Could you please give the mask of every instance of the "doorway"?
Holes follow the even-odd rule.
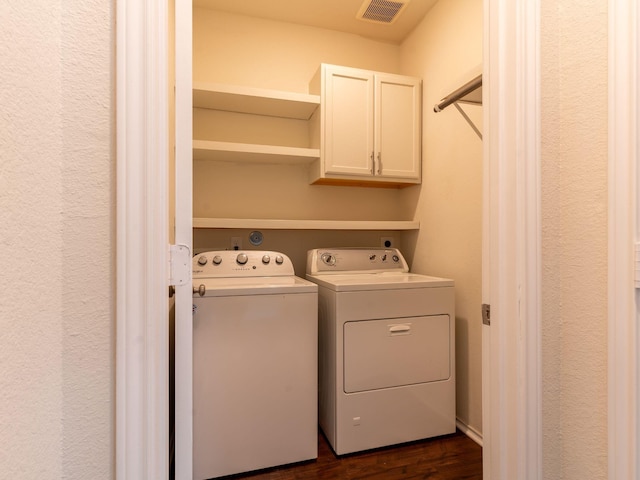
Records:
[[[491,478],[504,478],[501,473],[510,472],[519,465],[527,465],[529,472],[535,472],[540,463],[536,446],[539,439],[537,406],[522,401],[524,395],[508,387],[523,379],[534,390],[532,398],[536,398],[537,372],[527,370],[528,365],[535,364],[536,349],[527,344],[534,361],[519,362],[513,346],[509,347],[510,340],[522,337],[523,332],[509,327],[501,318],[507,318],[516,306],[516,296],[509,287],[513,284],[524,286],[530,300],[527,315],[532,316],[530,336],[524,337],[534,345],[537,289],[536,276],[515,277],[523,272],[536,272],[537,250],[525,242],[533,236],[535,244],[537,186],[535,174],[536,131],[534,126],[538,114],[536,109],[527,109],[524,116],[533,115],[533,119],[524,125],[504,120],[506,116],[521,119],[524,107],[520,104],[513,105],[506,92],[516,93],[536,105],[535,81],[537,64],[530,51],[535,48],[536,14],[529,17],[522,14],[529,8],[537,9],[537,2],[502,2],[487,0],[484,5],[485,21],[492,21],[491,32],[485,32],[485,50],[497,54],[491,57],[493,63],[485,64],[485,75],[494,92],[488,94],[491,110],[485,112],[485,126],[497,125],[499,120],[508,126],[500,132],[496,128],[485,140],[485,157],[491,160],[485,163],[485,190],[492,193],[485,196],[486,226],[483,237],[494,253],[499,251],[503,262],[489,261],[488,265],[496,265],[495,269],[483,269],[483,275],[490,285],[493,323],[485,341],[486,360],[491,372],[489,388],[485,388],[484,444],[490,452],[485,459],[485,472],[492,473]],[[525,152],[533,155],[533,163],[521,161],[522,165],[533,165],[533,171],[518,177],[518,165],[507,163],[516,147],[511,140],[517,137],[526,139]],[[525,47],[513,41],[508,49],[498,50],[497,38],[519,38],[522,31],[534,33],[532,43]],[[146,383],[136,390],[133,386],[121,393],[124,403],[127,396],[146,395],[150,384],[153,392],[161,384],[149,376]],[[514,415],[533,427],[524,441],[507,422]],[[121,25],[149,22],[155,26],[162,25],[163,17],[150,15],[145,18],[123,15]],[[156,409],[149,410],[140,402],[139,415],[147,425],[155,422],[166,426]],[[192,7],[179,1],[176,5],[176,24],[186,26]],[[124,43],[130,49],[139,49],[152,58],[162,59],[165,52],[153,41],[148,51],[143,46]],[[177,28],[176,42],[189,51],[191,39],[187,39],[183,29]],[[125,428],[118,439],[120,466],[127,457],[120,446],[127,445]],[[527,192],[520,202],[515,202],[514,193],[508,186],[517,184],[524,186],[519,192]],[[500,80],[506,64],[525,76],[512,74],[514,78]],[[135,459],[146,466],[149,461],[154,465],[162,464],[162,457],[146,457]],[[498,409],[506,404],[513,407],[512,415],[506,419]],[[184,300],[188,306],[190,294],[190,285],[182,287]],[[130,359],[128,348],[136,350],[137,346],[124,347],[118,355]],[[527,219],[524,226],[515,221],[520,212]],[[513,238],[519,239],[515,248],[496,250],[506,245],[513,246]],[[132,202],[145,203],[144,191]],[[126,362],[120,370],[119,378],[127,376]],[[189,106],[187,117],[191,115],[191,101],[184,100],[183,107]],[[131,31],[148,32],[138,24]],[[182,83],[191,88],[190,78],[183,78]],[[136,478],[163,478],[164,474],[153,477],[142,475]],[[487,260],[498,258],[490,253],[485,256]],[[161,358],[163,351],[160,346],[156,352]],[[530,267],[516,271],[516,265]],[[505,455],[505,452],[514,450],[516,455]],[[156,227],[152,225],[147,227],[150,234]],[[153,160],[146,154],[142,157],[149,162]],[[150,360],[142,358],[142,362],[148,366]],[[516,366],[506,372],[505,365]],[[185,466],[190,462],[185,454]],[[142,138],[150,138],[146,131]],[[125,270],[136,266],[122,266]],[[124,466],[122,472],[129,470]]]

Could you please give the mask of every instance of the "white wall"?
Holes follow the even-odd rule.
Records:
[[[542,76],[542,299],[543,330],[542,347],[543,371],[543,449],[545,478],[582,479],[607,479],[607,30],[607,2],[591,0],[542,1],[542,48],[541,52]]]
[[[0,131],[0,221],[4,230],[0,236],[2,346],[0,362],[0,477],[10,479],[104,479],[113,478],[114,432],[114,284],[114,157],[113,6],[110,0],[91,0],[59,2],[7,0],[0,3],[0,55],[4,69],[0,81],[1,126]]]
[[[193,69],[193,81],[214,81],[222,83],[297,92],[307,93],[309,82],[321,62],[377,70],[395,72],[399,68],[398,46],[371,40],[355,35],[306,26],[237,15],[195,7],[193,17],[194,42],[193,47],[194,64]]]
[[[422,186],[405,190],[405,208],[415,210],[415,219],[420,221],[421,229],[414,235],[410,235],[406,251],[411,253],[412,271],[455,279],[456,291],[456,355],[457,415],[459,420],[477,433],[482,433],[481,347],[482,343],[481,297],[482,199],[482,141],[453,105],[438,114],[432,108],[439,100],[481,72],[483,27],[482,18],[483,0],[449,0],[438,2],[402,46],[402,73],[423,77],[423,171]],[[482,106],[462,106],[481,130]]]

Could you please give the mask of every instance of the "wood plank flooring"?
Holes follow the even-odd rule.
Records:
[[[482,480],[482,448],[459,430],[453,434],[391,447],[387,447],[338,457],[333,452],[323,434],[319,432],[318,441],[318,460],[311,461],[249,473],[223,477],[227,479],[276,480],[305,480],[309,479],[320,480],[353,480],[360,479],[375,480],[418,479],[441,480]]]

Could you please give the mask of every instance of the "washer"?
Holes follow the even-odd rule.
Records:
[[[209,251],[193,258],[193,478],[198,480],[254,470],[317,458],[317,285],[296,276],[290,259],[283,253],[268,251]]]
[[[454,284],[453,280],[409,273],[408,265],[399,251],[393,248],[332,248],[310,250],[307,255],[307,278],[319,286],[319,424],[337,455],[427,438],[455,432],[454,299]]]

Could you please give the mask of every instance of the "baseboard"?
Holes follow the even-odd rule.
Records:
[[[467,425],[460,420],[456,418],[456,426],[460,431],[466,435],[475,442],[482,447],[483,443],[482,434],[473,428]]]

